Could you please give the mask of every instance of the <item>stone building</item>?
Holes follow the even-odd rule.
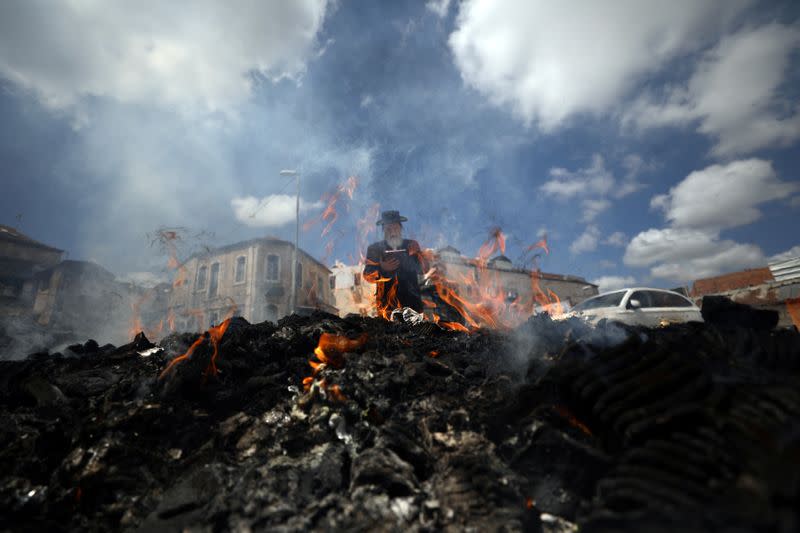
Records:
[[[78,339],[91,337],[100,338],[109,342],[117,343],[129,340],[129,327],[131,319],[131,310],[138,297],[137,288],[117,281],[112,273],[97,264],[85,261],[66,260],[54,266],[35,274],[32,281],[34,288],[32,315],[38,325],[57,331],[68,331]]]
[[[63,251],[34,240],[9,226],[0,225],[0,308],[4,314],[16,314],[29,311],[33,301],[33,288],[32,281],[34,274],[60,263],[63,256]]]
[[[268,237],[240,242],[193,255],[183,264],[186,282],[176,285],[170,294],[168,314],[173,317],[177,331],[201,330],[220,322],[235,308],[236,314],[255,324],[265,320],[276,321],[290,312],[291,282],[291,261],[294,244],[279,239]],[[297,300],[297,313],[305,313],[318,309],[332,313],[337,313],[329,283],[330,270],[300,248],[298,255]]]

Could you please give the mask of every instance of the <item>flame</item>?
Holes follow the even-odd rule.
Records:
[[[785,303],[787,311],[793,323],[798,330],[800,330],[800,297],[798,298],[793,298],[787,299]]]
[[[471,331],[467,327],[459,323],[455,322],[446,322],[438,321],[438,325],[446,329],[457,331],[465,332],[469,333]]]
[[[194,342],[185,353],[173,359],[159,375],[159,379],[163,378],[179,363],[190,358],[196,349],[207,340],[210,340],[213,350],[210,362],[204,373],[204,377],[208,377],[208,375],[218,375],[219,371],[216,365],[216,360],[219,353],[219,344],[227,329],[233,316],[237,312],[237,307],[234,302],[229,309],[225,319],[218,325],[210,328],[194,341]]]
[[[437,294],[441,300],[456,311],[462,318],[463,324],[440,322],[438,315],[433,314],[433,320],[443,327],[460,331],[468,331],[484,327],[499,329],[509,329],[515,327],[528,318],[536,309],[537,305],[551,312],[562,312],[563,308],[557,295],[551,291],[543,291],[539,284],[540,273],[537,269],[531,273],[531,296],[524,300],[518,295],[509,301],[511,297],[503,291],[498,271],[488,268],[488,259],[496,252],[505,253],[506,239],[501,229],[496,227],[491,230],[487,241],[480,247],[477,258],[468,262],[473,270],[468,274],[460,273],[454,278],[449,278],[442,265],[436,265],[436,258],[431,251],[421,251],[419,258],[424,261],[425,279],[434,285]],[[526,249],[541,248],[550,253],[545,238]],[[459,287],[464,287],[467,291],[459,293]]]
[[[341,368],[344,364],[343,354],[361,348],[369,338],[365,332],[356,338],[352,339],[343,335],[338,335],[330,333],[322,333],[317,346],[314,351],[314,356],[318,360],[309,359],[309,364],[312,368],[312,375],[304,378],[302,382],[304,391],[309,392],[314,384],[316,377],[321,370],[327,366],[334,368]],[[338,384],[328,385],[327,380],[323,379],[317,382],[317,386],[326,393],[331,400],[344,403],[347,399]]]
[[[505,237],[500,227],[495,227],[490,230],[489,239],[480,247],[478,255],[479,260],[483,262],[487,261],[493,254],[499,250],[501,253],[505,253]]]
[[[433,358],[437,357],[439,355],[439,351],[435,350],[431,350],[429,353],[429,356]]]
[[[527,248],[526,247],[526,251],[532,251],[536,249],[536,248],[540,248],[544,250],[545,254],[549,255],[550,252],[548,244],[546,238],[543,238],[543,239],[533,244]]]
[[[526,509],[530,510],[534,508],[534,501],[532,497],[527,497],[526,500],[525,505]]]
[[[337,204],[344,194],[351,201],[358,184],[358,178],[355,176],[351,176],[344,182],[339,184],[333,191],[327,192],[321,197],[321,201],[325,204],[325,208],[320,216],[307,221],[302,225],[305,232],[320,222],[327,222],[321,233],[322,238],[327,236],[331,231],[335,223],[339,217],[339,213],[337,209]],[[330,256],[337,239],[331,239],[326,245],[326,261]],[[345,208],[349,211],[349,203],[345,203]]]

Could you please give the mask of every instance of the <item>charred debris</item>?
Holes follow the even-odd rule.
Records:
[[[646,329],[603,323],[593,328],[575,319],[560,322],[538,314],[513,331],[448,332],[433,324],[392,323],[381,319],[318,314],[253,325],[237,317],[198,339],[196,334],[172,334],[155,346],[142,335],[126,346],[99,345],[92,340],[59,353],[38,353],[25,360],[0,362],[0,526],[3,530],[284,531],[328,530],[369,531],[793,531],[800,529],[800,336],[796,331],[694,323]],[[167,366],[191,349],[190,356]]]

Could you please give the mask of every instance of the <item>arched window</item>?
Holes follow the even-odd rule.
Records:
[[[196,280],[196,290],[201,290],[205,289],[206,278],[207,274],[207,267],[204,265],[198,269]]]
[[[217,295],[218,283],[219,283],[220,265],[219,263],[212,263],[211,268],[209,286],[209,297],[214,297]]]
[[[245,281],[246,269],[246,256],[240,256],[236,258],[235,277],[235,282],[240,283]]]
[[[277,255],[271,254],[267,256],[266,275],[266,281],[278,281],[279,277],[280,257]]]

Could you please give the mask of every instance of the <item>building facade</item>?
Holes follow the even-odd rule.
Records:
[[[9,226],[0,225],[0,308],[5,313],[28,311],[33,302],[34,297],[32,280],[35,274],[53,266],[59,263],[62,259],[64,252],[34,240]]]
[[[375,316],[374,301],[375,285],[363,280],[363,265],[346,265],[337,261],[331,269],[332,273],[330,277],[330,288],[333,293],[336,307],[339,311],[339,315],[343,317],[349,314],[358,314],[364,316]]]
[[[169,298],[168,311],[178,331],[202,330],[221,321],[231,313],[241,316],[250,322],[276,321],[290,312],[292,255],[294,248],[293,244],[276,238],[263,238],[236,243],[191,256],[183,265],[184,273],[182,281],[175,284]],[[300,249],[298,254],[297,313],[305,313],[317,309],[332,313],[337,313],[329,283],[330,269]]]
[[[800,329],[800,257],[771,263],[765,267],[724,274],[715,277],[695,280],[690,296],[700,307],[704,296],[714,295],[727,297],[736,302],[746,304],[761,309],[777,311],[779,316],[778,327],[786,327],[794,325]]]

